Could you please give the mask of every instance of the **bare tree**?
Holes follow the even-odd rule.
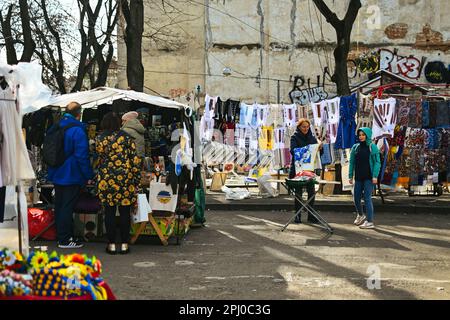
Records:
[[[33,56],[39,59],[44,69],[43,76],[47,84],[62,93],[106,85],[109,67],[114,53],[113,38],[118,19],[118,0],[97,0],[94,7],[89,0],[77,0],[81,20],[74,22],[72,14],[64,10],[59,1],[53,0],[20,0],[20,10],[18,10],[12,1],[6,6],[0,9],[1,32],[0,37],[5,42],[0,44],[6,48],[8,63],[14,64],[18,63],[17,52],[22,51],[21,61],[30,61]],[[7,7],[5,19],[1,13]],[[73,32],[78,26],[79,35]],[[70,83],[69,79],[73,79],[73,83]],[[22,31],[17,26],[21,27]]]
[[[360,0],[350,0],[350,2],[345,16],[342,20],[337,17],[336,13],[332,12],[323,0],[313,0],[313,1],[319,10],[326,19],[328,23],[332,25],[336,32],[337,40],[337,45],[334,51],[335,65],[335,69],[331,79],[337,85],[337,95],[350,95],[350,90],[348,78],[347,60],[350,49],[351,42],[350,38],[354,22],[362,5]]]
[[[0,9],[0,17],[1,33],[3,34],[4,44],[6,48],[7,58],[8,64],[17,64],[19,61],[24,62],[30,62],[36,46],[32,35],[30,23],[29,6],[27,0],[19,0],[19,8],[20,22],[22,30],[22,39],[20,40],[14,36],[12,27],[16,25],[13,14],[15,8],[14,3],[9,4],[7,13],[5,18],[3,18],[2,10],[3,8]],[[22,54],[20,59],[18,61],[16,49],[18,44],[22,45]]]

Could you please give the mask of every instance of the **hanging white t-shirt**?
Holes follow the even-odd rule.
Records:
[[[340,97],[336,97],[336,98],[328,100],[325,100],[325,102],[327,110],[327,120],[328,131],[330,139],[330,143],[335,143],[336,141],[337,134],[339,125],[340,115]]]
[[[373,118],[372,139],[377,139],[383,137],[393,137],[396,123],[396,98],[390,98],[388,99],[375,99],[374,101]]]
[[[297,110],[296,104],[292,104],[290,105],[283,105],[284,119],[284,125],[288,127],[296,127],[297,123],[296,114],[296,108]]]

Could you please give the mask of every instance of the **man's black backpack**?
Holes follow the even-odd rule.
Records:
[[[44,139],[42,152],[42,156],[44,163],[51,167],[58,167],[62,165],[66,159],[64,149],[64,139],[66,130],[77,125],[73,123],[62,128],[59,123],[56,124],[49,130]]]

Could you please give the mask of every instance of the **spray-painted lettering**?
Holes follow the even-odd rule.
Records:
[[[396,48],[393,52],[387,49],[380,49],[380,69],[389,71],[395,74],[404,76],[411,79],[418,79],[420,76],[425,57],[420,60],[413,56],[406,57],[404,56],[398,56]]]
[[[325,89],[325,85],[326,75],[329,74],[328,68],[326,67],[322,76],[322,83],[321,81],[321,77],[319,74],[317,77],[317,87],[311,87],[311,82],[308,78],[308,87],[302,89],[303,85],[305,84],[305,80],[303,76],[296,76],[294,79],[294,85],[292,91],[288,93],[292,103],[297,103],[303,105],[313,102],[313,103],[321,101],[327,98],[328,94]]]

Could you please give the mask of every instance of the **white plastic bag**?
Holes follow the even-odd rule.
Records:
[[[147,222],[148,220],[148,213],[152,212],[151,207],[149,203],[145,194],[138,194],[137,203],[137,208],[136,212],[133,216],[133,221],[134,223]]]
[[[272,176],[266,172],[266,173],[257,179],[258,187],[259,187],[260,195],[264,197],[277,197],[278,193],[277,189],[272,186],[272,183],[267,180],[273,179],[272,178]]]
[[[224,185],[221,189],[226,195],[226,199],[229,200],[242,200],[248,198],[250,198],[250,192],[244,189],[240,188],[236,188],[232,189],[225,186]]]

